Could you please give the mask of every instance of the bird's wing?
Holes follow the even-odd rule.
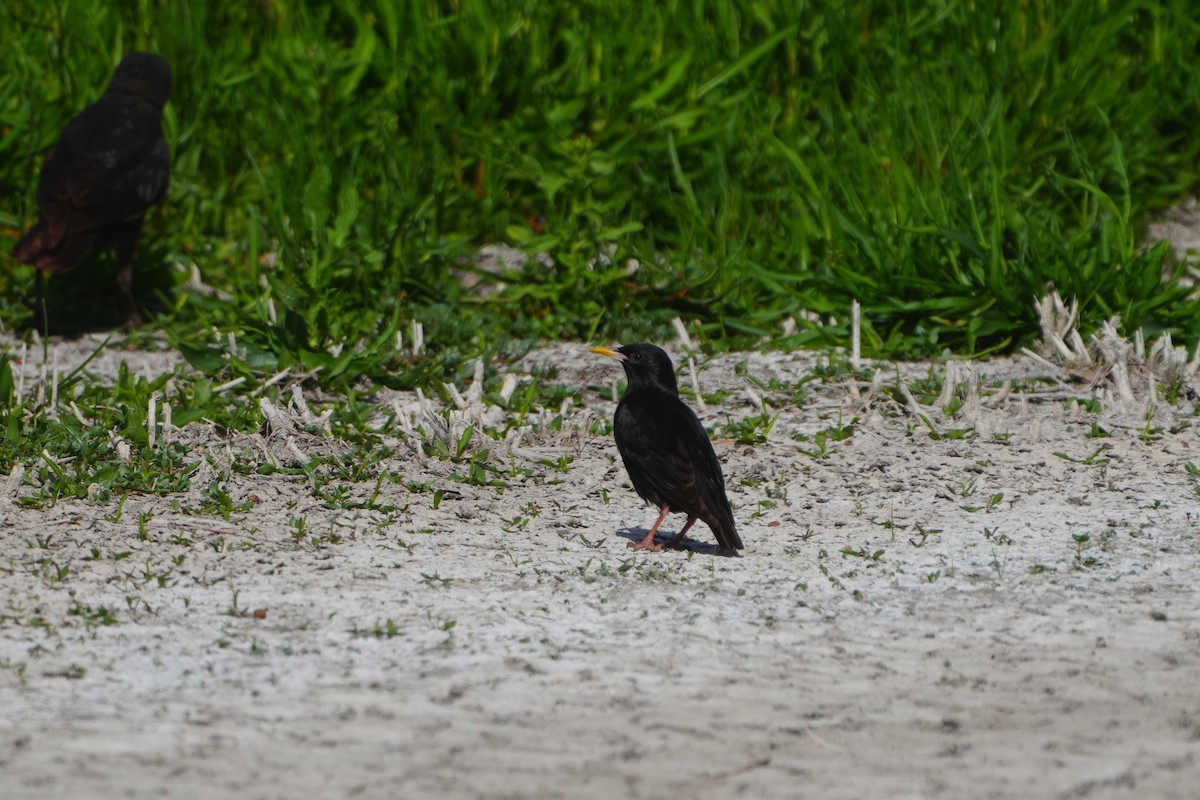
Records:
[[[738,533],[726,492],[722,468],[719,460],[705,430],[693,412],[690,416],[690,433],[686,435],[691,439],[698,493],[703,507],[697,510],[697,514],[713,531],[720,545],[727,549],[742,549],[743,545]]]
[[[614,424],[614,437],[636,492],[655,506],[669,505],[682,512],[680,498],[694,488],[695,478],[690,460],[684,450],[668,415],[660,414],[654,403],[642,402],[642,398],[628,395],[618,407]]]
[[[653,395],[627,397],[618,408],[613,432],[636,492],[655,506],[668,505],[674,510],[697,516],[712,528],[722,547],[740,549],[741,544],[726,495],[721,467],[703,426],[690,408],[675,396]]]
[[[170,168],[169,148],[164,138],[160,137],[146,153],[144,158],[137,161],[129,173],[129,183],[135,196],[146,207],[158,204],[164,199],[169,182]]]
[[[141,216],[149,206],[161,201],[169,178],[169,151],[163,138],[158,114],[143,105],[133,105],[106,97],[81,112],[69,125],[45,159],[40,178],[38,199],[43,215],[51,229],[78,232],[94,229]]]

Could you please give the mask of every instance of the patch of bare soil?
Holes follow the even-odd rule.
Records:
[[[611,438],[591,430],[612,415],[617,366],[577,345],[550,345],[508,369],[520,382],[554,367],[557,382],[580,389],[582,403],[534,411],[502,442],[476,436],[459,462],[426,457],[419,442],[441,436],[453,446],[466,424],[495,425],[506,416],[468,385],[447,421],[426,398],[386,391],[375,398],[392,453],[360,480],[253,471],[352,450],[322,431],[321,405],[301,394],[269,408],[262,432],[226,437],[206,424],[163,433],[188,442],[200,464],[185,495],[128,497],[124,505],[65,499],[42,511],[18,502],[36,492],[36,478],[16,470],[0,483],[0,766],[5,797],[447,797],[1194,798],[1200,769],[1200,555],[1195,370],[1145,347],[1087,365],[1064,334],[1061,351],[981,363],[876,365],[863,380],[810,353],[738,353],[697,363],[700,390],[727,394],[699,411],[716,437],[746,551],[738,557],[716,554],[704,525],[694,527],[685,551],[644,554],[626,548],[655,518],[631,491]],[[150,375],[174,367],[174,354],[109,351],[90,368],[111,376],[122,359]],[[471,456],[486,447],[493,478],[507,488],[469,482]],[[54,362],[67,369],[95,344],[54,344]],[[230,495],[228,519],[210,503],[213,481]],[[37,383],[38,359],[27,358],[27,392]],[[1174,380],[1178,404],[1154,390]],[[931,377],[939,397],[919,391]]]

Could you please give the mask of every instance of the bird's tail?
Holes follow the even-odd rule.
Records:
[[[726,502],[719,504],[711,520],[706,520],[711,528],[720,547],[726,549],[739,550],[743,549],[743,543],[737,531],[731,507]]]
[[[94,233],[83,235],[66,235],[65,231],[56,231],[44,220],[39,220],[12,249],[12,257],[18,261],[48,272],[64,271],[74,268],[86,255],[91,248],[95,237]]]

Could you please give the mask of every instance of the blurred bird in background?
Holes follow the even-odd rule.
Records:
[[[81,265],[94,250],[115,249],[118,263],[117,283],[125,308],[127,327],[141,323],[132,292],[133,254],[145,212],[164,200],[169,182],[170,152],[162,131],[161,114],[171,91],[172,73],[168,62],[155,54],[136,52],[124,56],[102,98],[74,117],[44,159],[37,194],[39,220],[11,251],[16,260],[37,268],[37,308],[34,316],[46,324],[42,274],[67,272]]]

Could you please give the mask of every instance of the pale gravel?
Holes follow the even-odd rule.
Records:
[[[685,552],[637,554],[625,547],[655,516],[632,494],[610,437],[589,434],[591,422],[610,417],[617,366],[576,344],[547,346],[500,370],[522,375],[550,363],[581,398],[556,432],[550,408],[516,441],[490,442],[492,462],[533,471],[503,491],[451,481],[462,466],[427,460],[398,425],[387,432],[395,451],[375,502],[393,511],[325,507],[302,477],[229,472],[233,457],[252,463],[347,451],[347,445],[314,432],[294,405],[278,409],[295,427],[224,438],[204,424],[176,431],[204,462],[184,495],[130,496],[116,519],[117,501],[64,500],[42,511],[17,502],[36,493],[33,477],[0,481],[0,778],[4,798],[393,798],[727,798],[1194,798],[1200,776],[1200,499],[1186,464],[1200,460],[1192,403],[1122,406],[1109,396],[1099,417],[1065,400],[1093,393],[1085,377],[1019,357],[951,367],[968,400],[957,418],[893,401],[882,386],[945,373],[946,364],[877,365],[877,382],[811,381],[803,405],[784,407],[764,446],[717,441],[746,550],[739,558],[713,554],[711,534],[698,524]],[[730,394],[701,413],[709,427],[758,414],[754,396],[783,397],[734,373],[791,386],[828,357],[809,353],[752,353],[702,360],[699,384]],[[177,367],[177,355],[109,349],[89,367],[104,380],[123,362],[146,376]],[[253,508],[230,518],[196,511],[212,479]],[[817,458],[799,452],[815,446],[792,438],[834,426],[841,417],[856,433]],[[428,407],[408,393],[380,392],[381,414],[396,407],[429,432]],[[96,346],[89,340],[52,344],[52,361],[67,370]],[[90,628],[68,610],[74,604],[113,609],[119,624]],[[941,432],[973,427],[971,439],[934,438],[918,410]],[[524,530],[502,530],[533,503],[541,509]],[[70,570],[61,584],[43,578],[45,557]],[[453,419],[457,426],[499,411],[476,405]],[[365,502],[375,490],[374,480],[349,486],[349,497]],[[438,510],[412,481],[447,490]],[[1010,398],[989,400],[997,380],[1017,380]],[[40,354],[26,356],[27,388],[35,385]],[[566,473],[536,462],[571,455]],[[1107,439],[1086,438],[1094,420],[1112,432]],[[149,514],[148,541],[138,539],[138,515]],[[1079,555],[1072,535],[1087,534],[1089,548]],[[296,518],[305,518],[306,539],[293,537]],[[883,551],[877,561],[841,553]],[[163,587],[144,574],[170,573]],[[391,619],[396,636],[375,636]]]

